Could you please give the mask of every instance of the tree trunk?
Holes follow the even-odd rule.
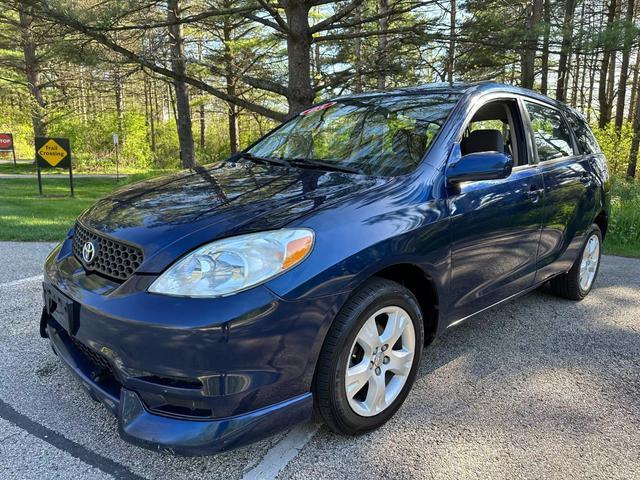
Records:
[[[84,67],[80,65],[79,72],[80,108],[80,112],[82,120],[83,125],[86,125],[88,116],[87,107],[87,99],[88,95],[86,94],[85,83]]]
[[[154,103],[154,95],[155,85],[153,89],[149,78],[145,75],[144,79],[145,87],[148,92],[149,98],[149,116],[150,138],[151,150],[153,155],[155,156],[156,150],[156,135],[155,126],[157,115],[157,110],[158,106],[157,101],[157,95]]]
[[[355,62],[354,60],[355,68],[355,72],[354,93],[361,93],[363,90],[363,77],[362,73],[363,69],[362,48],[363,43],[362,39],[359,35],[354,41],[355,43],[354,50]],[[358,23],[362,20],[362,3],[355,8],[355,22]],[[355,27],[358,34],[362,31],[362,28],[359,24]]]
[[[229,18],[225,17],[223,24],[224,54],[225,73],[226,91],[229,95],[236,96],[236,83],[234,61],[231,50],[232,32],[233,27]],[[231,102],[227,102],[230,153],[233,155],[239,151],[239,146],[238,107]],[[225,5],[227,8],[231,5]]]
[[[200,99],[199,114],[199,122],[200,126],[199,131],[199,144],[201,155],[204,155],[204,151],[206,144],[206,123],[205,100],[206,96],[202,94]],[[201,65],[205,64],[204,63],[203,54],[203,42],[201,39],[198,43],[198,60]]]
[[[586,62],[586,56],[580,53],[583,49],[583,37],[585,29],[585,10],[586,2],[583,1],[580,14],[580,19],[575,50],[576,50],[575,57],[575,67],[572,85],[571,96],[571,106],[575,108],[577,105],[579,93],[581,93],[581,86],[580,81],[584,86],[584,75],[580,73],[586,71],[587,67]]]
[[[599,76],[598,95],[600,114],[598,123],[600,128],[604,128],[611,119],[611,109],[612,105],[609,101],[608,92],[608,84],[607,80],[610,69],[612,54],[610,45],[605,41],[603,48],[603,56],[599,71]],[[608,8],[606,29],[609,30],[615,21],[617,6],[616,0],[612,0]],[[612,82],[614,81],[611,77],[608,81]]]
[[[613,112],[614,100],[616,92],[616,86],[615,77],[617,69],[617,50],[614,49],[611,54],[611,59],[610,59],[608,75],[607,92],[607,102],[609,106],[610,117],[613,117]]]
[[[551,11],[550,0],[544,0],[544,22],[545,26],[544,28],[542,52],[541,67],[541,93],[547,96],[548,90],[549,59],[550,52],[549,50],[550,44],[550,33]]]
[[[238,109],[235,105],[230,103],[228,106],[228,121],[230,137],[230,148],[232,154],[239,152],[239,126],[238,122],[239,118]]]
[[[377,84],[378,90],[384,90],[386,87],[386,83],[388,60],[388,35],[385,33],[381,33],[378,38],[378,66],[379,70]],[[379,20],[379,32],[386,32],[388,29],[389,20],[388,15],[388,0],[379,0],[379,14],[381,17]]]
[[[205,105],[203,101],[200,106],[199,111],[200,133],[200,148],[203,152],[206,145],[206,118]]]
[[[543,7],[543,0],[534,0],[531,6],[531,10],[528,12],[526,24],[527,33],[527,37],[523,45],[523,52],[521,58],[521,86],[529,89],[533,88],[535,79],[535,60],[538,41],[537,27],[541,19]],[[456,0],[452,0],[454,5]]]
[[[152,114],[151,105],[150,94],[149,90],[148,79],[143,70],[143,87],[145,103],[145,124],[147,136],[147,140],[150,144],[151,142],[150,127]]]
[[[635,114],[633,129],[634,133],[630,153],[629,162],[627,170],[627,178],[634,179],[636,175],[639,147],[640,147],[640,95],[636,95],[636,100],[634,108]]]
[[[25,63],[25,72],[28,85],[28,89],[31,96],[31,105],[32,123],[35,136],[42,137],[47,135],[46,110],[46,102],[42,90],[40,70],[40,66],[37,54],[33,30],[33,18],[27,11],[26,7],[19,3],[19,19],[22,38],[22,44]]]
[[[624,118],[625,103],[626,97],[627,84],[629,73],[629,67],[633,36],[633,22],[634,16],[635,0],[627,0],[627,9],[625,19],[623,54],[618,86],[618,93],[616,109],[615,124],[616,131],[620,134]]]
[[[632,84],[631,95],[629,104],[628,121],[632,122],[634,118],[635,111],[634,110],[636,102],[636,98],[640,93],[640,86],[639,82],[640,70],[640,48],[637,49],[636,56],[636,60],[635,64]]]
[[[581,56],[576,53],[574,62],[575,68],[572,73],[573,77],[571,92],[570,101],[570,105],[574,108],[576,107],[578,95],[579,87],[579,83],[581,68]]]
[[[568,78],[568,63],[571,53],[573,33],[573,21],[576,4],[576,0],[566,0],[563,24],[563,33],[560,56],[559,55],[558,75],[556,93],[556,99],[561,102],[566,102]]]
[[[315,73],[318,78],[322,75],[322,65],[321,52],[321,48],[319,43],[316,43],[314,47],[314,59]]]
[[[193,137],[189,95],[187,84],[183,81],[174,78],[173,83],[175,91],[177,116],[177,126],[180,148],[180,155],[181,163],[183,168],[192,168],[196,165],[194,141]],[[181,76],[186,76],[186,64],[183,31],[182,24],[178,24],[181,14],[180,0],[167,0],[168,12],[169,34],[171,50],[171,65],[174,72]]]
[[[582,69],[579,90],[579,96],[580,100],[579,107],[582,110],[584,110],[586,102],[585,89],[586,85],[587,73],[589,72],[590,66],[588,61],[588,57],[585,53],[583,56],[583,67]],[[592,84],[590,84],[590,89],[591,91]]]
[[[451,85],[454,79],[455,57],[456,44],[455,40],[456,36],[457,8],[457,0],[451,0],[450,5],[450,21],[449,42],[447,62],[447,80]],[[536,0],[536,3],[543,1],[541,0]]]
[[[123,78],[120,71],[120,67],[116,67],[114,74],[114,85],[116,106],[117,120],[117,132],[121,143],[124,143],[124,114],[125,110],[124,101],[124,91]]]
[[[586,118],[588,123],[591,123],[591,118],[593,109],[594,87],[595,84],[596,66],[598,63],[598,54],[596,53],[591,60],[590,65],[589,78],[589,82],[590,88],[588,89],[588,93],[586,103]]]
[[[282,4],[285,9],[289,32],[287,36],[288,68],[288,79],[287,96],[289,107],[289,115],[292,116],[303,111],[313,104],[315,96],[311,81],[311,49],[312,37],[309,25],[309,17],[310,5],[307,1],[293,0],[282,0]]]

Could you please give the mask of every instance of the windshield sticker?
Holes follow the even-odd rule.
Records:
[[[335,102],[327,102],[327,103],[316,106],[304,111],[299,115],[304,116],[306,116],[319,111],[325,110],[335,105],[337,103]]]

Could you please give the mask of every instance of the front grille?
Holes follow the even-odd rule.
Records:
[[[96,272],[116,280],[123,281],[128,279],[139,267],[143,260],[143,253],[140,248],[120,242],[88,229],[76,222],[75,232],[73,239],[73,252],[76,257],[82,264],[86,270]],[[83,247],[88,243],[92,243],[94,248],[94,257],[90,263],[86,262],[83,257]]]

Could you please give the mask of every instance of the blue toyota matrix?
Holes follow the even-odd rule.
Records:
[[[126,186],[86,210],[46,261],[41,334],[94,398],[117,417],[120,436],[131,443],[188,455],[205,455],[240,446],[312,417],[316,413],[332,431],[350,435],[380,427],[399,409],[412,388],[423,350],[439,333],[489,308],[548,283],[556,294],[571,300],[582,300],[594,286],[608,224],[609,180],[605,160],[584,118],[570,108],[531,91],[494,83],[436,84],[416,88],[341,97],[302,112],[223,163]]]

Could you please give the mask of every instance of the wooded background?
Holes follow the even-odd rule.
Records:
[[[112,132],[120,134],[124,164],[137,168],[188,167],[221,159],[238,150],[279,122],[321,100],[346,93],[387,89],[433,82],[495,80],[531,88],[574,106],[591,122],[615,175],[635,177],[640,139],[640,0],[537,0],[529,1],[473,0],[464,1],[356,0],[333,2],[315,0],[0,0],[0,130],[15,133],[20,157],[33,156],[33,136],[45,134],[70,137],[77,160],[89,167],[113,158]]]

